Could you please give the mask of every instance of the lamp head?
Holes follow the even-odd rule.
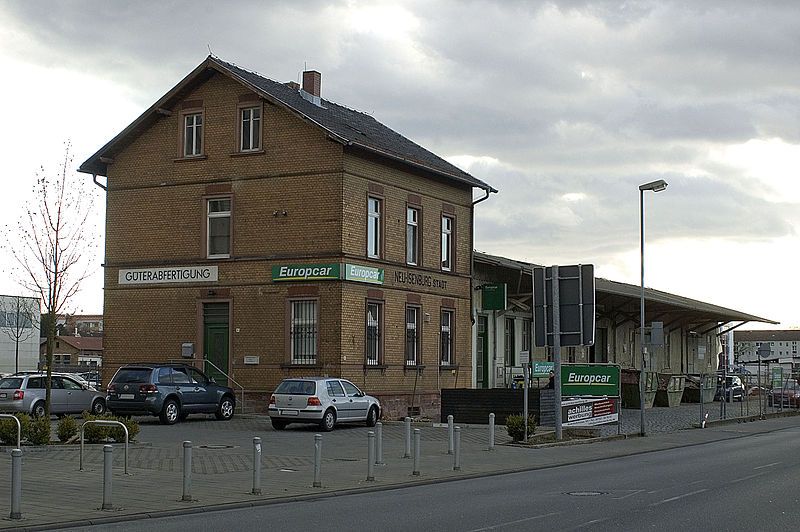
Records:
[[[639,186],[639,191],[649,191],[658,192],[662,191],[666,189],[668,185],[668,183],[662,179],[657,180]]]

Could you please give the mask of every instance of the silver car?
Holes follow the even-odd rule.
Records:
[[[272,425],[277,430],[282,430],[290,423],[318,423],[323,431],[331,431],[338,422],[364,422],[370,427],[375,425],[381,414],[380,402],[374,397],[365,394],[356,385],[344,379],[325,377],[311,377],[309,378],[292,378],[283,380],[271,395],[268,410]]]
[[[16,374],[0,379],[0,412],[18,412],[30,414],[37,417],[45,415],[46,379],[46,374],[42,373],[35,374]],[[96,390],[87,384],[70,376],[52,374],[50,414],[75,414],[88,411],[96,415],[102,415],[106,410],[105,394]]]

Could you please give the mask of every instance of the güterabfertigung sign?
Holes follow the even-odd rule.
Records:
[[[618,365],[602,364],[564,364],[561,368],[561,396],[570,396],[616,397],[620,396],[620,369]]]

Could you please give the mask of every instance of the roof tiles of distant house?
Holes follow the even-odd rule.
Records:
[[[328,132],[332,138],[346,146],[362,150],[432,172],[467,185],[493,192],[497,191],[486,183],[474,177],[384,125],[369,115],[322,99],[319,106],[303,98],[299,90],[284,83],[277,82],[210,55],[205,61],[122,132],[81,165],[79,171],[106,176],[107,163],[102,160],[112,156],[127,144],[127,136],[141,131],[156,119],[161,108],[168,108],[182,98],[189,86],[211,69],[231,76],[274,103],[284,107]]]

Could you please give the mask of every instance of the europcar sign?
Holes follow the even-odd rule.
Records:
[[[561,396],[620,397],[620,369],[618,365],[600,364],[564,364],[561,368]]]

